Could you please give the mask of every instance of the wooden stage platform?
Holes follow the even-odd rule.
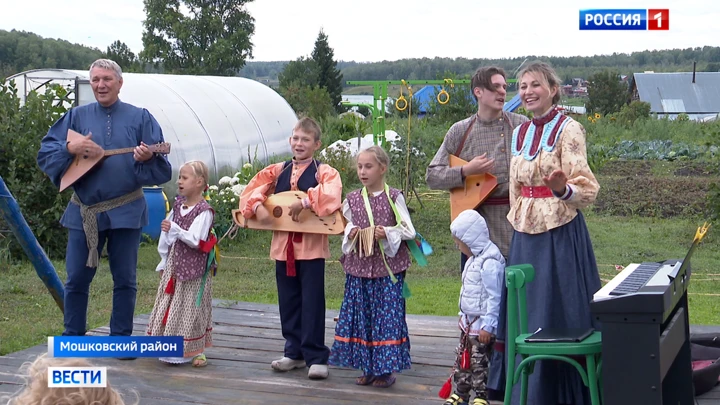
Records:
[[[224,302],[216,300],[214,304],[214,347],[206,351],[209,363],[208,367],[197,369],[189,365],[173,366],[160,363],[157,359],[143,358],[132,361],[122,361],[114,359],[91,359],[97,366],[108,366],[108,380],[131,400],[135,398],[131,390],[139,395],[140,405],[194,404],[298,404],[386,404],[401,405],[442,404],[437,392],[448,377],[452,365],[453,351],[457,342],[457,317],[407,315],[407,319],[411,336],[412,369],[399,374],[395,385],[387,389],[358,386],[354,384],[359,371],[331,368],[329,379],[315,381],[307,379],[307,368],[284,373],[274,372],[270,367],[271,361],[282,356],[284,341],[281,335],[277,306],[251,303]],[[21,389],[22,380],[18,374],[21,365],[47,350],[44,344],[32,348],[0,357],[0,398]],[[698,398],[698,405],[720,405],[720,385],[715,390]],[[331,346],[337,311],[328,310],[326,321],[326,345]],[[135,334],[144,334],[148,315],[142,315],[135,318]],[[107,326],[91,331],[97,335],[107,335],[109,330]]]

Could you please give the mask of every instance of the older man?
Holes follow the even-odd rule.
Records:
[[[508,179],[511,154],[510,144],[514,128],[529,120],[525,116],[503,111],[506,95],[506,76],[504,70],[497,67],[480,67],[471,79],[472,93],[478,104],[478,112],[461,121],[454,123],[448,131],[441,146],[427,169],[426,182],[431,189],[449,189],[463,186],[466,176],[489,172],[497,177],[498,186],[491,196],[480,206],[479,212],[486,220],[490,234],[490,238],[499,248],[507,260],[513,229],[506,217],[509,211],[509,186]],[[469,162],[462,167],[449,167],[449,153]],[[461,272],[468,257],[461,253]]]
[[[67,277],[65,287],[64,335],[85,335],[89,288],[96,272],[100,254],[106,242],[110,269],[114,282],[112,314],[110,320],[110,335],[132,335],[136,295],[136,267],[142,228],[148,224],[148,211],[141,187],[147,185],[159,185],[170,181],[172,173],[171,165],[165,157],[153,154],[147,146],[164,141],[161,127],[148,111],[120,101],[119,94],[123,81],[121,68],[113,60],[99,59],[90,66],[90,82],[97,102],[73,108],[57,121],[42,140],[37,160],[39,166],[57,186],[76,155],[97,156],[110,149],[134,147],[134,153],[109,156],[73,184],[73,196],[60,221],[69,231],[66,260]],[[67,132],[71,129],[86,136],[81,140],[68,142]]]

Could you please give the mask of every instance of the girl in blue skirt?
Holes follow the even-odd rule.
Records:
[[[328,364],[362,370],[364,374],[355,381],[359,385],[370,385],[383,388],[391,386],[395,381],[394,373],[411,367],[409,335],[405,317],[405,300],[402,294],[405,272],[411,263],[409,250],[404,240],[414,240],[416,234],[401,191],[387,186],[384,177],[389,165],[389,156],[380,146],[373,146],[357,154],[357,174],[364,187],[349,193],[342,207],[347,223],[342,248],[343,254],[340,260],[346,273],[345,295],[341,307],[334,340]]]

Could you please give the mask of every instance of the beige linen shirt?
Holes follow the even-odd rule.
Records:
[[[525,116],[509,112],[505,112],[501,118],[490,121],[482,121],[475,115],[476,119],[458,157],[467,161],[486,153],[495,160],[491,174],[497,177],[498,185],[490,198],[509,198],[509,168],[512,155],[510,150],[512,133],[515,128],[528,120]],[[462,187],[464,183],[460,173],[460,167],[449,167],[449,154],[455,155],[465,133],[473,120],[472,116],[452,125],[445,136],[444,140],[427,169],[426,176],[426,182],[431,189],[440,190],[448,190],[458,187]],[[477,210],[486,220],[490,234],[490,239],[497,245],[504,256],[508,257],[510,243],[513,229],[507,219],[510,205],[494,205],[484,204]]]
[[[555,147],[549,153],[541,147],[536,157],[528,161],[521,155],[513,157],[510,164],[510,195],[511,207],[507,217],[515,230],[530,234],[539,234],[568,223],[577,216],[577,210],[587,207],[595,201],[600,187],[587,162],[586,141],[586,134],[584,126],[567,116],[570,120],[558,135]],[[522,186],[544,186],[543,177],[548,176],[556,169],[564,170],[568,178],[567,184],[573,190],[568,200],[563,200],[557,197],[541,198],[522,197]],[[527,137],[535,136],[528,131]]]

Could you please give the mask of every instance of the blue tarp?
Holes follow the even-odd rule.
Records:
[[[431,101],[435,99],[435,98],[442,88],[441,86],[425,86],[413,94],[413,103],[417,103],[418,107],[419,115],[423,115],[428,113],[431,105]],[[511,100],[506,102],[503,110],[512,112],[516,111],[521,105],[521,101],[519,95],[515,95]],[[469,93],[468,95],[474,104],[476,102]]]

